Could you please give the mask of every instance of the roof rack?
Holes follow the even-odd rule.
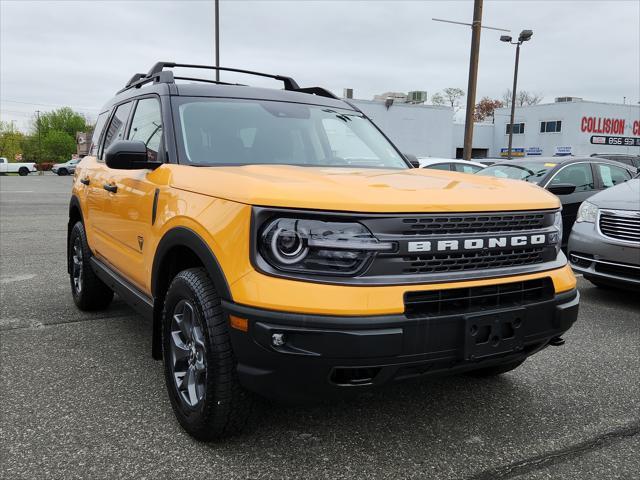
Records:
[[[132,88],[139,88],[143,85],[151,82],[158,83],[175,83],[175,80],[185,80],[228,85],[241,85],[199,78],[174,76],[172,72],[164,69],[173,67],[204,69],[233,72],[270,78],[283,82],[285,90],[311,94],[335,99],[339,99],[332,92],[320,87],[313,87],[301,88],[293,78],[286,76],[269,74],[241,69],[192,64],[183,64],[171,62],[157,62],[146,74],[140,73],[135,73],[123,88],[116,93],[118,94]]]

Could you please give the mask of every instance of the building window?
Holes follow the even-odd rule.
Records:
[[[515,123],[514,126],[513,130],[513,134],[524,134],[525,128],[525,124],[523,123]],[[511,128],[511,124],[506,124],[506,134],[509,135]]]
[[[557,133],[561,132],[561,130],[562,122],[558,120],[559,121],[542,121],[540,125],[540,133]]]

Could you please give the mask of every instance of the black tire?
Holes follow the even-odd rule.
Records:
[[[484,378],[491,377],[503,374],[511,371],[519,367],[525,360],[520,360],[520,361],[501,364],[495,366],[477,369],[466,373],[466,375],[473,377],[480,378]]]
[[[65,176],[70,174],[66,168],[62,168],[58,170],[58,175],[61,176]]]
[[[237,363],[232,350],[226,317],[222,311],[219,297],[204,268],[192,268],[178,273],[169,286],[165,300],[162,318],[162,341],[167,391],[174,412],[181,426],[193,437],[202,441],[210,441],[230,436],[239,432],[246,426],[253,407],[251,395],[240,386],[236,369]],[[191,328],[190,336],[184,332]]]
[[[87,243],[85,231],[82,222],[77,222],[73,227],[69,236],[68,255],[68,263],[70,271],[70,281],[73,298],[76,305],[80,310],[87,311],[93,311],[105,309],[109,305],[113,298],[114,292],[101,280],[96,276],[91,266],[90,261],[91,253]]]
[[[26,176],[30,173],[29,172],[28,168],[24,167],[20,167],[18,171],[19,176]]]

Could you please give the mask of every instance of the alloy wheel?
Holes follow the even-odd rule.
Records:
[[[72,265],[72,274],[73,284],[76,294],[80,294],[82,290],[83,274],[83,255],[82,251],[81,238],[77,235],[73,242]]]
[[[206,372],[205,343],[197,312],[189,300],[182,300],[175,305],[171,323],[170,340],[171,367],[176,389],[182,401],[191,408],[196,408],[204,400],[206,384]]]

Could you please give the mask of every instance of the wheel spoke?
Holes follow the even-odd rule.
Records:
[[[179,330],[183,338],[186,342],[191,341],[191,329],[186,321],[183,313],[177,313],[173,315],[173,319]]]
[[[172,350],[174,363],[174,367],[178,362],[186,361],[189,355],[190,351],[189,347],[182,341],[181,336],[179,331],[171,331]]]
[[[204,335],[203,335],[202,331],[199,326],[194,323],[194,325],[192,330],[193,334],[192,340],[196,345],[199,349],[203,350],[205,347]]]
[[[194,368],[189,368],[186,381],[187,385],[187,389],[189,402],[192,406],[198,404],[198,398],[196,390],[196,377]]]

